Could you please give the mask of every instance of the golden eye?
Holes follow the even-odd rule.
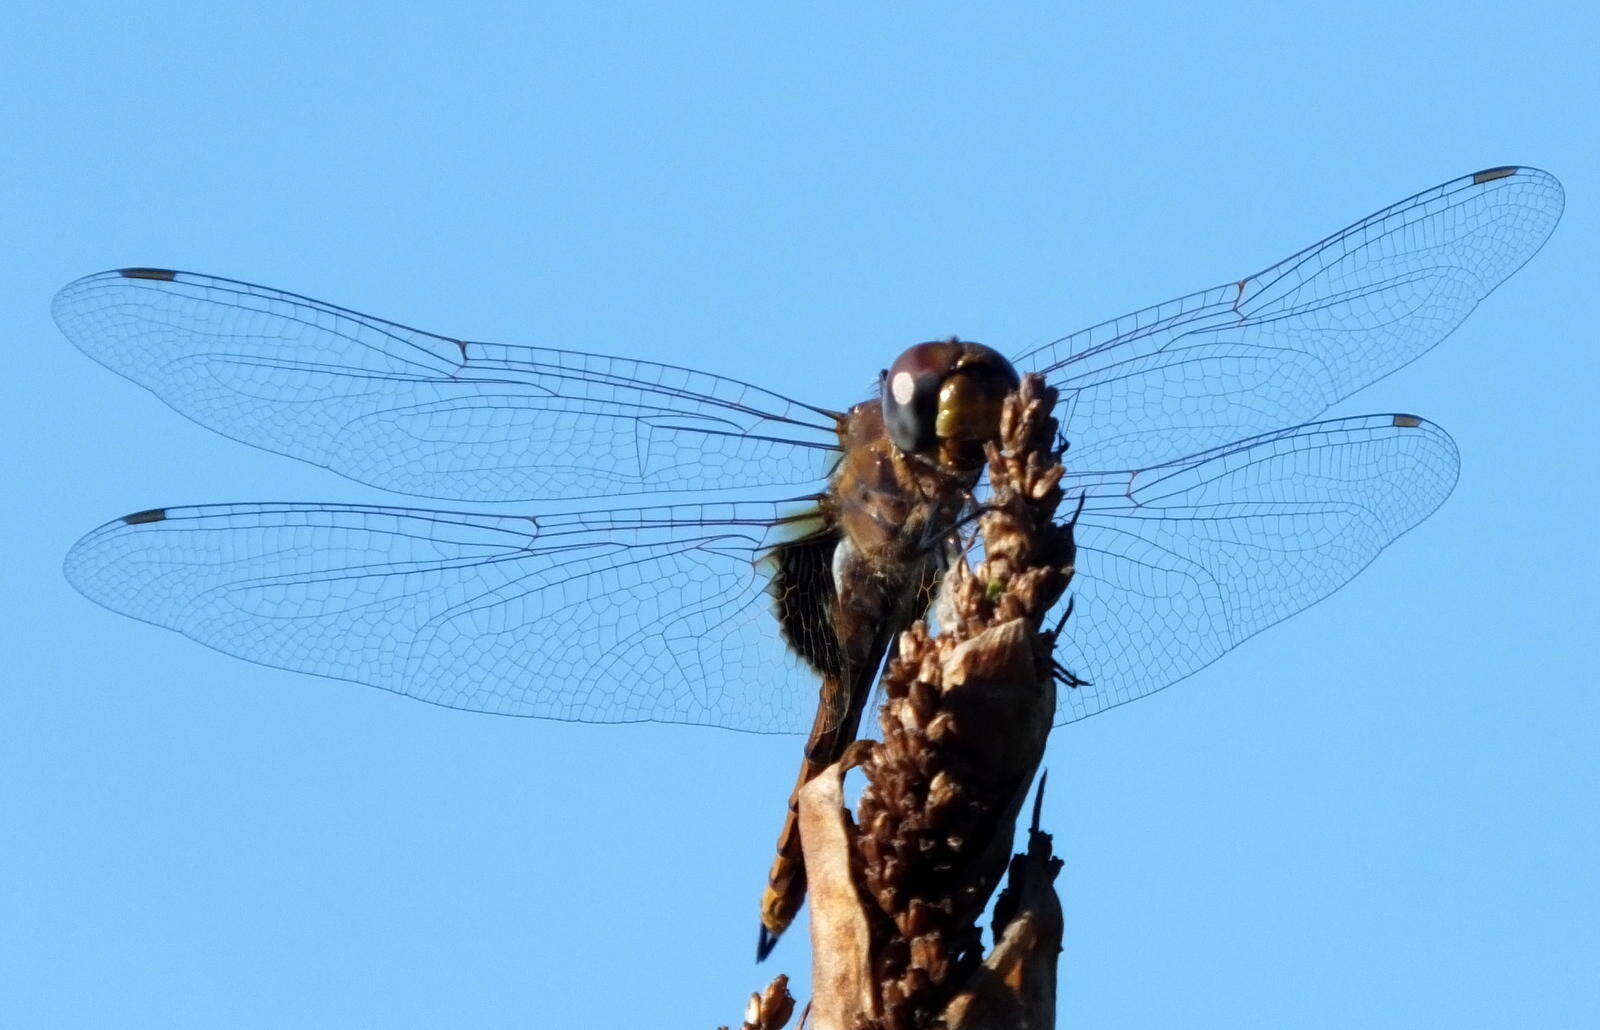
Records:
[[[947,379],[941,387],[936,412],[935,433],[941,440],[983,441],[992,438],[997,434],[1004,394],[982,388],[971,376],[958,372]]]

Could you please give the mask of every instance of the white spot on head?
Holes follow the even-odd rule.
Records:
[[[915,382],[913,377],[909,372],[901,371],[895,375],[891,383],[891,389],[892,395],[897,404],[904,405],[911,403],[915,390]]]

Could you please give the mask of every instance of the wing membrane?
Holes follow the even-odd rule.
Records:
[[[785,504],[698,505],[527,518],[364,506],[257,504],[164,509],[119,519],[84,536],[67,556],[66,575],[81,592],[112,610],[173,629],[216,649],[266,665],[365,683],[451,707],[513,715],[596,722],[665,721],[767,732],[802,732],[816,703],[817,679],[783,645],[770,598],[771,545],[817,528]],[[1418,418],[1384,415],[1317,423],[1257,438],[1155,469],[1072,477],[1067,486],[1088,496],[1080,521],[1076,612],[1057,650],[1062,662],[1092,683],[1063,693],[1062,720],[1072,721],[1153,692],[1204,667],[1249,637],[1332,593],[1441,503],[1455,482],[1456,454],[1448,435]]]
[[[1088,495],[1076,530],[1080,553],[1073,589],[1077,604],[1056,651],[1064,666],[1092,683],[1061,693],[1061,720],[1069,722],[1146,695],[1196,672],[1258,632],[1330,595],[1371,562],[1382,549],[1434,511],[1453,489],[1459,464],[1454,444],[1440,428],[1412,416],[1374,415],[1316,423],[1266,435],[1142,472],[1069,477],[1068,490]]]
[[[818,680],[784,648],[769,594],[771,544],[817,527],[790,506],[763,503],[684,506],[524,518],[381,507],[267,503],[161,509],[116,520],[86,535],[70,550],[65,572],[79,591],[112,610],[180,632],[208,646],[262,664],[369,684],[445,706],[501,714],[596,722],[665,721],[769,732],[798,732],[809,726]]]
[[[282,291],[198,274],[151,269],[126,269],[85,277],[62,289],[52,311],[64,335],[93,358],[150,390],[181,413],[234,439],[314,463],[373,486],[420,496],[486,502],[805,485],[823,478],[836,458],[837,439],[832,418],[816,409],[741,382],[673,366],[547,348],[468,342],[428,333]]]
[[[1070,460],[1080,469],[1144,468],[1317,417],[1331,405],[1415,359],[1447,336],[1489,293],[1531,257],[1551,234],[1563,208],[1563,192],[1555,177],[1533,168],[1499,168],[1464,176],[1399,202],[1252,276],[1176,299],[1094,326],[1017,357],[1018,370],[1044,372],[1062,392],[1061,419],[1073,444]]]

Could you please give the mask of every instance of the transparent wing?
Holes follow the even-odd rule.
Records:
[[[834,420],[819,410],[740,382],[685,368],[554,349],[469,342],[428,333],[281,291],[210,276],[153,269],[128,269],[92,275],[69,284],[54,299],[53,314],[64,335],[91,357],[146,388],[194,421],[240,441],[314,463],[373,486],[420,496],[486,502],[814,484],[828,473],[838,451]]]
[[[1458,474],[1455,445],[1440,428],[1412,416],[1374,415],[1316,423],[1265,435],[1144,471],[1068,477],[1068,498],[1081,491],[1087,496],[1077,529],[1079,552],[1074,586],[1075,610],[1057,646],[1057,658],[1073,673],[1092,682],[1060,694],[1060,721],[1072,721],[1152,693],[1203,668],[1247,638],[1330,595],[1370,563],[1383,548],[1432,513],[1450,493]]]
[[[801,732],[817,704],[818,680],[783,646],[769,593],[771,544],[818,529],[814,508],[768,504],[700,505],[524,518],[379,507],[296,504],[241,504],[162,509],[126,517],[92,531],[71,548],[64,570],[76,589],[109,609],[183,633],[212,648],[266,665],[365,683],[445,706],[501,714],[596,722],[666,721],[770,732]]]
[[[1331,405],[1415,359],[1449,334],[1489,293],[1531,257],[1551,234],[1564,206],[1558,180],[1537,169],[1507,167],[1462,177],[1397,203],[1252,276],[1123,316],[1027,352],[1015,360],[1019,370],[1044,372],[1063,395],[1059,416],[1072,443],[1071,461],[1080,470],[1147,467],[1317,417]]]

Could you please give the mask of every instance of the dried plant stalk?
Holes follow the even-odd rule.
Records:
[[[764,990],[750,995],[740,1030],[783,1030],[795,1007],[794,999],[788,990],[788,977],[780,974],[772,980]],[[726,1026],[717,1030],[727,1030]]]
[[[993,498],[978,521],[985,554],[975,568],[959,557],[944,578],[937,608],[938,635],[920,623],[901,636],[897,655],[884,672],[883,741],[860,744],[800,793],[800,820],[805,862],[813,884],[814,999],[810,1018],[817,1030],[912,1030],[925,1027],[1044,1026],[1053,1012],[1054,972],[1060,939],[1060,915],[1051,886],[1056,868],[1034,855],[1012,870],[1018,895],[996,951],[985,965],[976,920],[1005,871],[1018,815],[1056,712],[1053,637],[1040,623],[1070,583],[1074,553],[1071,523],[1056,522],[1062,472],[1052,409],[1056,393],[1031,375],[1005,403],[1000,443],[988,453]],[[842,777],[851,764],[860,764],[869,780],[853,823],[842,805]]]
[[[1036,802],[1027,852],[1012,857],[1007,885],[996,905],[994,927],[995,947],[947,1006],[942,1017],[947,1030],[1051,1030],[1054,1026],[1058,959],[1063,928],[1062,912],[1053,884],[1062,864],[1052,853],[1050,836],[1039,831],[1039,806]]]

